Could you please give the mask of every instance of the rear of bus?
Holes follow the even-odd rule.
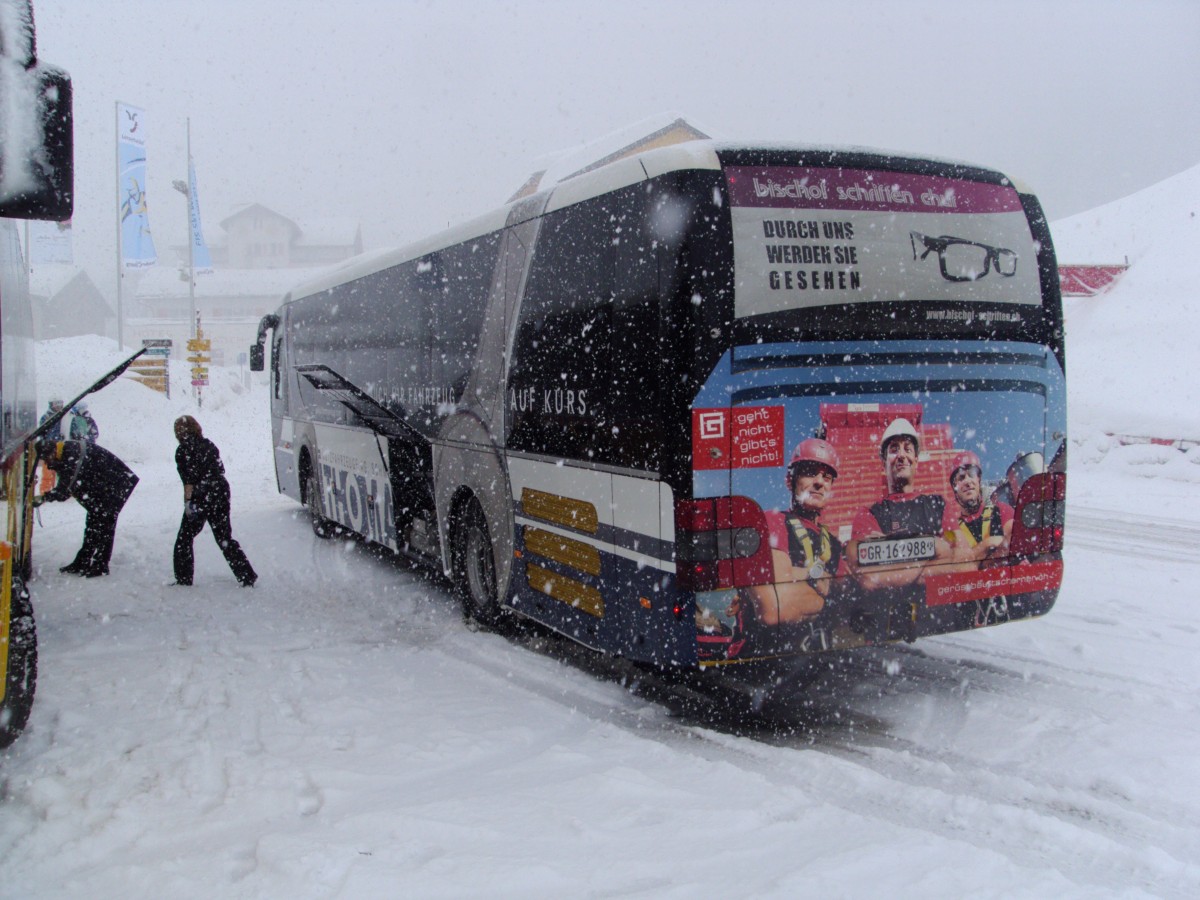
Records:
[[[863,153],[725,149],[709,186],[728,214],[690,235],[688,255],[707,264],[693,267],[694,397],[691,402],[691,496],[675,503],[678,585],[695,597],[699,662],[710,665],[856,647],[987,626],[1043,614],[1052,607],[1061,581],[1066,427],[1061,299],[1049,231],[1037,200],[997,172],[954,164]]]

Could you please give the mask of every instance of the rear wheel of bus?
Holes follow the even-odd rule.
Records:
[[[4,696],[0,708],[0,749],[9,745],[23,732],[32,709],[37,673],[37,641],[32,606],[28,592],[20,580],[14,577],[11,587],[10,635]]]
[[[497,574],[493,550],[484,515],[477,501],[470,499],[457,518],[453,536],[454,572],[455,585],[468,618],[485,625],[494,625],[498,620],[500,611],[497,593]]]

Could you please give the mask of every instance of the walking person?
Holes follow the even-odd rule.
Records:
[[[74,497],[87,511],[83,543],[73,562],[61,568],[62,572],[90,577],[108,575],[118,515],[140,479],[119,458],[101,446],[82,440],[41,440],[37,443],[37,457],[57,475],[57,483],[52,490],[35,499],[35,503],[61,501]]]
[[[173,560],[175,583],[179,585],[192,585],[194,566],[193,541],[207,523],[230,568],[240,584],[247,587],[255,585],[257,576],[239,544],[232,536],[230,518],[230,489],[216,444],[203,436],[201,427],[195,418],[186,414],[174,421],[174,433],[178,443],[175,456],[176,464],[184,489],[184,511],[174,548]]]

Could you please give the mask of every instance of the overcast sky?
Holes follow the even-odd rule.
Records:
[[[159,253],[185,243],[186,209],[170,181],[186,177],[186,122],[189,117],[205,231],[211,242],[237,204],[258,201],[297,220],[343,215],[361,221],[367,248],[398,244],[501,205],[527,177],[557,154],[661,113],[678,112],[718,138],[857,145],[957,158],[1001,169],[1033,186],[1053,220],[1103,204],[1200,163],[1200,2],[1178,0],[797,2],[604,0],[471,2],[349,0],[34,0],[41,58],[69,70],[75,86],[77,186],[76,255],[107,292],[115,275],[115,101],[146,110],[149,213]]]

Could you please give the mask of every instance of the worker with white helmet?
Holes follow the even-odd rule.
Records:
[[[861,587],[868,591],[909,587],[922,581],[927,566],[934,561],[950,561],[951,549],[943,534],[952,520],[948,515],[945,499],[940,493],[919,492],[916,485],[920,459],[920,435],[908,418],[898,417],[887,426],[880,439],[880,452],[888,493],[880,500],[859,512],[853,523],[848,553],[850,567]]]

